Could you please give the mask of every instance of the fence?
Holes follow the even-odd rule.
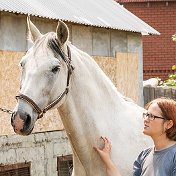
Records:
[[[155,88],[146,86],[145,88],[144,86],[144,105],[152,100],[156,98],[162,97],[166,97],[171,98],[176,100],[176,87],[157,87]]]

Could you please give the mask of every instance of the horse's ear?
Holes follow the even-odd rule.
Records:
[[[60,21],[59,20],[56,30],[57,39],[60,44],[61,45],[62,45],[68,40],[69,36],[69,30],[67,26],[64,22]]]
[[[42,34],[40,32],[37,28],[31,21],[29,15],[27,18],[27,22],[29,34],[28,38],[33,42],[34,42],[38,39],[37,38],[41,37]]]

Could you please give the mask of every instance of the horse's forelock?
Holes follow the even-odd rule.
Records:
[[[66,59],[64,52],[61,45],[59,43],[56,37],[56,35],[51,35],[53,36],[49,36],[48,41],[48,46],[51,50],[56,58],[60,57],[59,56],[64,60]]]
[[[41,49],[45,51],[47,51],[46,48],[49,48],[48,45],[49,47],[48,43],[55,38],[56,34],[53,32],[49,32],[51,33],[48,33],[44,35],[39,39],[36,41],[33,47],[33,51],[35,56],[37,52],[40,48]]]
[[[46,53],[48,56],[48,52],[47,48],[52,51],[53,55],[57,58],[61,57],[66,63],[67,61],[67,57],[63,50],[63,46],[61,46],[56,37],[56,33],[52,32],[50,32],[44,35],[39,39],[36,41],[33,47],[33,51],[34,57],[37,53],[37,51],[42,50],[42,53]]]

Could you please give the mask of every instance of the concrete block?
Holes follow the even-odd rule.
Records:
[[[112,57],[116,57],[116,53],[126,53],[127,51],[127,34],[128,32],[121,31],[111,30],[111,54]]]
[[[10,149],[6,151],[5,150],[3,157],[7,158],[4,160],[6,160],[5,163],[13,163],[17,162],[16,150],[14,149]]]
[[[45,169],[44,160],[39,160],[41,161],[33,162],[31,164],[31,175],[34,176],[53,176],[51,175],[46,175]]]
[[[110,30],[101,28],[93,28],[93,35],[92,33],[93,39],[93,47],[92,45],[93,50],[92,55],[97,56],[110,56]]]
[[[74,45],[83,51],[88,53],[88,54],[92,55],[92,27],[88,26],[76,25],[72,25],[72,41],[73,45]]]

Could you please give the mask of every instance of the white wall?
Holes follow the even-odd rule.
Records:
[[[52,131],[54,132],[35,133],[28,136],[10,135],[12,136],[0,136],[0,165],[3,164],[3,165],[27,162],[31,161],[31,176],[57,176],[57,157],[59,156],[72,154],[68,139],[65,133],[65,131]]]

